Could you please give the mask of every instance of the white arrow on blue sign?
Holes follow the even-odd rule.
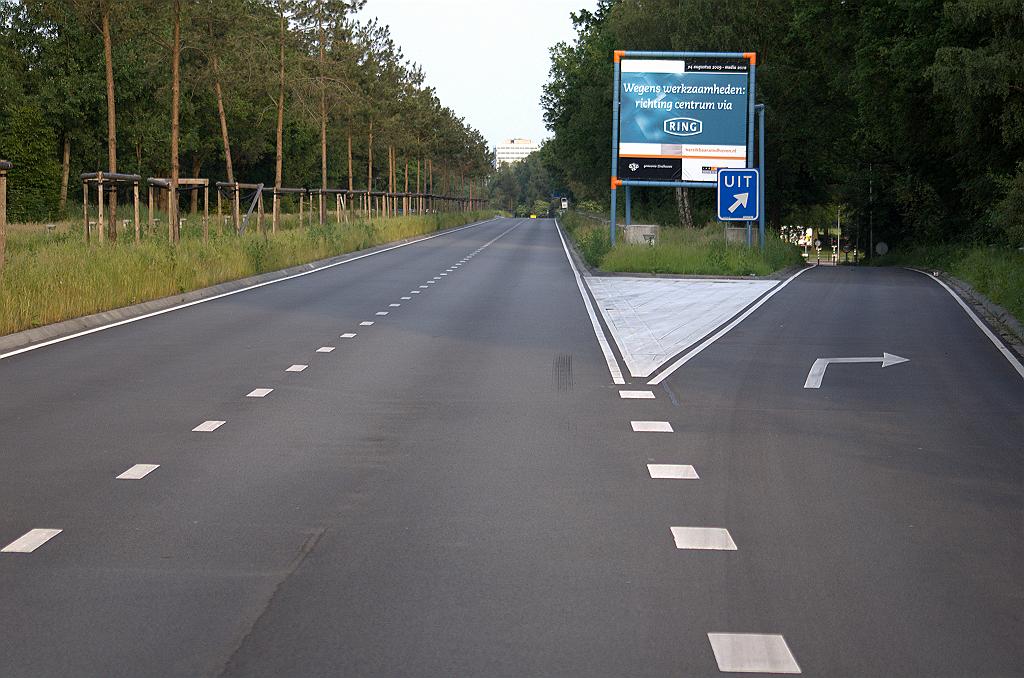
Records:
[[[718,170],[718,193],[717,197],[718,219],[722,221],[756,221],[759,217],[759,178],[757,169],[733,169],[723,168]]]

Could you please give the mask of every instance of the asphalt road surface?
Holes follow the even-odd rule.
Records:
[[[743,322],[658,385],[614,385],[553,221],[501,219],[295,278],[0,360],[0,548],[0,676],[713,676],[725,669],[795,672],[819,676],[1024,676],[1024,381],[944,289],[923,275],[903,270],[820,268],[805,271]],[[803,387],[817,358],[882,356],[884,351],[910,359],[901,365],[831,364],[817,390]]]

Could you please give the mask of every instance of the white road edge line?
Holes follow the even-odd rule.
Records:
[[[940,279],[924,271],[908,267],[909,270],[922,274],[938,283],[948,292],[1001,353],[1022,378],[1024,380],[1024,366],[996,335],[991,331],[971,308],[945,283]]]
[[[783,289],[796,278],[805,272],[817,266],[816,264],[806,268],[802,268],[770,291],[738,317],[698,345],[693,349],[677,360],[654,378],[647,382],[648,385],[657,385],[694,357],[734,328],[765,303],[772,297]]]
[[[622,372],[612,351],[607,338],[601,326],[587,293],[580,275],[571,256],[557,219],[555,223],[556,231],[562,244],[564,252],[574,276],[580,293],[591,321],[595,335],[606,361],[613,383],[621,385],[626,383],[623,377]]]
[[[116,327],[150,318],[233,295],[320,272],[365,258],[412,245],[435,238],[440,237],[495,221],[497,217],[426,236],[412,241],[395,245],[373,252],[362,254],[343,261],[331,263],[309,271],[305,271],[273,280],[260,283],[200,299],[93,328],[20,348],[0,355],[0,360],[45,347]]]
[[[117,476],[116,479],[137,480],[143,478],[156,469],[159,468],[159,464],[135,464]]]
[[[31,530],[13,542],[4,547],[0,552],[11,553],[31,553],[51,539],[61,533],[62,529],[35,528]]]

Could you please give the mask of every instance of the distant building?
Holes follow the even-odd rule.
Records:
[[[539,145],[529,139],[517,138],[513,138],[502,142],[495,147],[495,167],[499,169],[502,165],[509,164],[522,160],[535,151],[539,149]]]

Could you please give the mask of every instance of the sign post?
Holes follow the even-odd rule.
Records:
[[[617,188],[634,186],[712,188],[718,184],[718,171],[722,168],[750,168],[753,164],[754,114],[756,53],[660,52],[615,50],[614,71],[610,239],[615,244],[617,212]],[[631,201],[627,198],[626,222],[630,221]]]

